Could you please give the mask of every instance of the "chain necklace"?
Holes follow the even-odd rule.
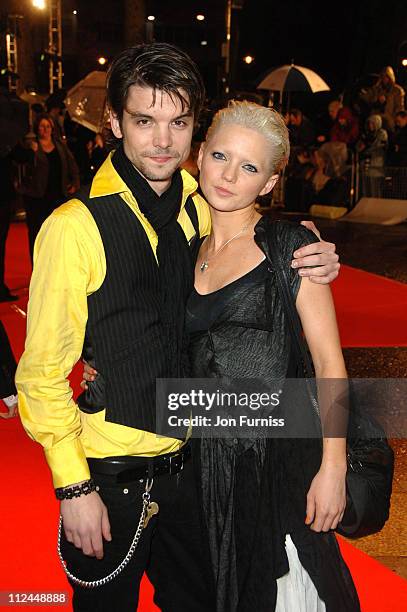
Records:
[[[254,211],[250,218],[249,222],[236,234],[229,239],[220,246],[211,257],[204,260],[200,266],[200,271],[203,273],[208,269],[210,260],[217,256],[227,245],[242,234],[248,229],[252,222],[256,211]]]

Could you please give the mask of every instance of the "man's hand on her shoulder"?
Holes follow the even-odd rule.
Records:
[[[108,541],[111,541],[110,526],[107,509],[98,493],[95,491],[87,495],[61,501],[61,513],[66,539],[72,543],[86,555],[102,559],[103,557],[103,538]]]
[[[291,264],[292,268],[299,268],[298,272],[300,276],[308,277],[313,282],[319,284],[327,284],[333,281],[338,275],[340,267],[339,258],[336,252],[336,244],[321,240],[318,242],[310,244],[303,247],[294,252],[294,258]],[[320,239],[320,233],[312,221],[302,221],[301,224],[316,234]]]

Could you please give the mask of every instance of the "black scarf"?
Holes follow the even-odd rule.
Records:
[[[185,304],[193,286],[193,269],[190,251],[185,235],[177,220],[181,205],[183,190],[183,184],[181,174],[179,170],[174,173],[170,187],[160,197],[156,194],[147,181],[135,168],[125,154],[121,145],[113,155],[112,162],[115,169],[130,189],[137,202],[140,209],[151,225],[158,236],[157,255],[159,270],[161,311],[160,315],[168,358],[169,369],[168,374],[171,378],[181,376],[181,363],[184,340],[184,326]]]

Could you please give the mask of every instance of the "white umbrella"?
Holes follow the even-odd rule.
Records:
[[[65,102],[67,109],[72,120],[97,133],[101,131],[103,126],[107,121],[106,98],[106,72],[100,71],[93,71],[69,90]]]
[[[322,91],[329,91],[330,87],[327,84],[319,75],[309,68],[292,64],[290,65],[284,65],[273,70],[265,77],[257,87],[257,89],[272,90],[282,92],[295,92],[295,91],[316,93]]]

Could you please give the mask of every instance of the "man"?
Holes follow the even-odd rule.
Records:
[[[388,131],[393,132],[395,128],[395,119],[398,112],[404,110],[404,101],[405,93],[403,87],[397,84],[393,68],[390,66],[386,66],[381,71],[377,82],[369,88],[362,89],[360,93],[360,98],[369,105],[369,114],[379,114],[382,119],[384,128]]]
[[[293,108],[290,112],[289,117],[290,141],[293,147],[307,148],[313,145],[315,140],[315,130],[310,120],[303,114],[301,110]]]
[[[46,102],[47,113],[51,118],[53,122],[54,126],[53,134],[54,138],[62,142],[66,143],[66,138],[64,124],[64,115],[66,108],[65,104],[61,97],[61,93],[56,93],[58,94],[49,96]]]
[[[64,533],[62,552],[72,575],[89,582],[105,577],[115,570],[127,553],[142,515],[142,495],[159,504],[150,508],[150,517],[128,565],[113,581],[93,589],[74,584],[74,610],[136,610],[139,582],[145,569],[155,588],[155,601],[164,611],[209,612],[213,605],[207,547],[202,526],[188,443],[155,435],[155,378],[180,376],[185,301],[193,282],[193,268],[187,243],[198,233],[205,236],[211,225],[206,203],[196,194],[197,182],[179,167],[188,158],[193,130],[204,99],[204,87],[197,67],[186,54],[171,45],[156,43],[127,49],[115,59],[108,74],[107,91],[112,131],[119,145],[97,172],[88,194],[69,201],[53,213],[45,223],[36,241],[26,348],[19,365],[17,380],[23,424],[31,436],[43,445],[61,506]],[[103,384],[102,395],[93,387],[81,402],[81,412],[73,400],[66,377],[82,354],[84,342],[87,359],[92,354]],[[303,248],[296,265],[324,266],[312,271],[316,282],[328,282],[336,276],[339,265],[332,245],[321,243]]]
[[[396,130],[391,140],[391,144],[389,158],[390,165],[398,167],[407,167],[407,111],[399,111],[396,116],[395,122],[396,124]]]

